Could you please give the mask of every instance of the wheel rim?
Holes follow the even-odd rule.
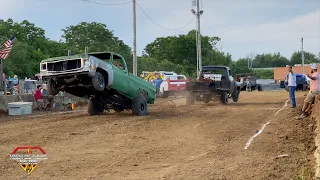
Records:
[[[145,105],[143,103],[140,105],[140,109],[142,113],[145,109]]]
[[[97,79],[100,87],[104,87],[104,78],[100,76],[99,75],[98,79]]]

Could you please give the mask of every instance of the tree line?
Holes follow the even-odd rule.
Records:
[[[51,57],[63,56],[67,55],[67,51],[71,50],[72,54],[83,53],[86,46],[90,52],[105,51],[113,51],[122,55],[126,60],[130,72],[132,72],[132,55],[131,48],[118,37],[114,35],[113,31],[109,30],[105,24],[94,22],[82,22],[76,25],[71,25],[63,29],[60,41],[51,40],[45,36],[45,30],[26,20],[20,22],[15,22],[11,19],[5,20],[0,20],[0,38],[1,42],[6,41],[12,34],[17,33],[16,40],[9,58],[4,61],[4,72],[11,77],[15,74],[21,77],[32,77],[39,72],[39,64],[41,60]],[[142,56],[138,57],[138,73],[145,71],[154,71],[159,70],[174,71],[192,77],[196,77],[196,44],[195,39],[196,31],[192,30],[185,34],[181,34],[178,36],[158,37],[152,42],[146,45]],[[217,37],[202,36],[202,61],[203,65],[224,65],[230,67],[234,75],[238,73],[247,73],[252,71],[248,67],[248,62],[252,61],[251,64],[252,68],[279,67],[289,65],[300,64],[301,60],[301,52],[294,52],[289,60],[279,53],[259,54],[252,58],[248,57],[239,59],[236,61],[232,61],[232,55],[219,50],[216,46],[221,39]],[[320,55],[318,56],[309,52],[304,52],[305,63],[320,63]],[[262,70],[253,72],[261,78],[273,78],[273,72],[266,70]]]

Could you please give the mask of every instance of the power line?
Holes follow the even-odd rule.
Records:
[[[101,3],[88,0],[82,0],[82,1],[94,4],[103,5],[120,5],[127,4],[133,2],[131,0],[129,1],[124,2],[120,3]]]
[[[179,28],[172,29],[164,27],[160,25],[153,20],[141,7],[137,2],[136,4],[138,7],[148,19],[158,26],[164,29],[169,30],[174,30],[174,31],[182,29],[188,26],[196,17],[192,18],[187,24]]]
[[[158,26],[164,29],[168,30],[172,30],[174,31],[182,29],[188,26],[196,17],[192,18],[187,24],[179,28],[175,28],[171,29],[172,28],[167,28],[161,25],[156,22],[144,11],[140,5],[136,2],[136,4],[138,7],[148,19]],[[101,3],[89,0],[82,0],[82,1],[94,4],[103,5],[121,5],[125,4],[132,3],[132,0],[120,3]]]

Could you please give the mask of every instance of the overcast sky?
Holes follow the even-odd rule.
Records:
[[[304,50],[317,54],[320,50],[320,0],[222,0],[202,0],[202,8],[204,13],[201,17],[201,34],[208,36],[219,36],[222,40],[218,47],[231,54],[234,60],[252,53],[258,54],[259,53],[279,52],[289,58],[293,52],[299,50],[301,47],[300,37],[304,36]],[[0,9],[0,18],[7,20],[9,18],[19,22],[26,19],[40,27],[45,29],[47,37],[54,40],[60,40],[62,33],[61,29],[84,21],[89,22],[95,21],[106,24],[109,30],[113,30],[115,35],[122,39],[127,44],[132,47],[132,3],[111,6],[109,5],[99,5],[78,0],[0,0],[1,4]],[[163,27],[173,29],[181,27],[188,23],[194,16],[191,12],[191,0],[137,0],[137,2],[150,18]],[[146,17],[137,6],[137,52],[139,56],[146,45],[158,37],[176,35],[190,31],[196,27],[196,20],[192,21],[188,26],[180,30],[175,31],[163,29],[155,24]],[[91,0],[98,3],[123,3],[130,0]]]

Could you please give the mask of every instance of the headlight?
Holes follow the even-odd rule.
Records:
[[[91,62],[90,63],[90,59],[85,59],[84,62],[84,66],[90,66]]]
[[[47,64],[46,63],[42,63],[41,65],[40,63],[40,70],[47,70]]]

